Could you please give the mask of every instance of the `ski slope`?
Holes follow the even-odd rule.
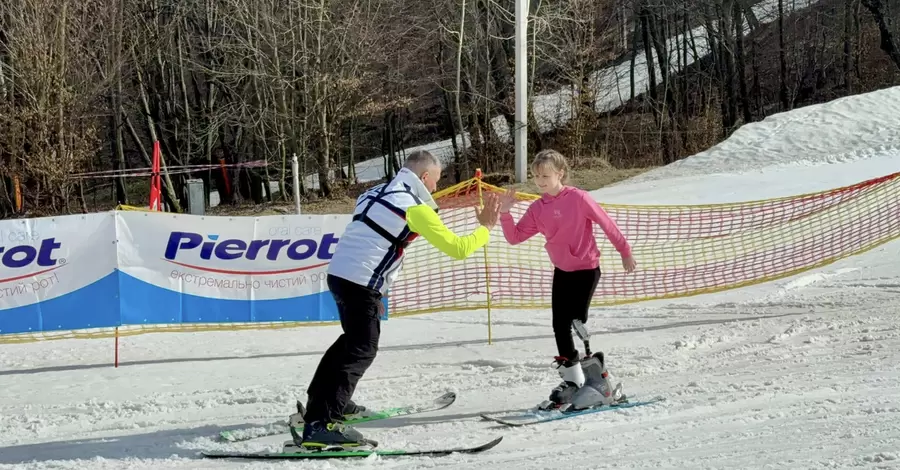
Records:
[[[481,455],[410,459],[314,462],[266,462],[199,460],[199,450],[262,450],[279,448],[286,435],[227,445],[215,440],[219,430],[241,428],[285,418],[301,398],[320,356],[338,334],[337,326],[276,331],[154,334],[121,339],[121,367],[113,369],[113,340],[71,340],[0,346],[0,469],[376,468],[381,469],[444,468],[792,468],[900,467],[900,244],[897,240],[859,256],[784,280],[717,294],[591,310],[592,348],[606,352],[611,372],[634,399],[665,395],[664,403],[565,420],[529,428],[506,429],[478,420],[479,413],[528,407],[543,399],[559,379],[549,366],[554,351],[549,311],[493,311],[494,345],[487,345],[485,311],[450,312],[390,320],[383,324],[380,354],[357,390],[355,400],[373,408],[429,400],[449,389],[460,395],[454,406],[434,413],[362,424],[357,427],[386,448],[424,448],[477,444],[504,435],[501,445]],[[900,165],[899,87],[792,111],[742,128],[729,140],[689,159],[593,193],[600,202],[690,204],[769,198],[836,187],[897,171]]]

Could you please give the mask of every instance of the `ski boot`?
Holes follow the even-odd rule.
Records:
[[[345,420],[349,420],[358,418],[366,416],[367,408],[363,406],[357,404],[350,399],[344,408],[343,413]]]
[[[357,430],[340,422],[313,421],[304,425],[302,435],[298,435],[291,427],[292,440],[285,443],[283,452],[308,452],[374,449],[379,444],[375,441],[367,439]]]
[[[620,382],[614,389],[611,384],[608,371],[605,365],[603,352],[598,352],[581,362],[585,379],[584,386],[578,389],[571,397],[569,410],[573,411],[602,406],[611,406],[628,402],[622,391],[622,386]]]
[[[304,417],[307,411],[298,399],[297,404],[297,412],[289,416],[289,429],[293,440],[285,442],[283,452],[313,452],[327,450],[353,450],[374,449],[377,445],[376,441],[365,439],[359,431],[340,422],[329,423],[322,421],[317,421],[306,423]],[[364,407],[357,405],[351,400],[344,407],[344,419],[360,416],[368,410]]]
[[[351,400],[345,405],[343,415],[345,420],[349,420],[361,418],[367,416],[368,409],[364,406],[359,405]],[[297,413],[290,415],[289,420],[292,426],[297,422],[302,428],[303,418],[306,412],[305,406],[297,399],[296,405]]]
[[[542,410],[559,409],[565,409],[571,404],[571,400],[579,388],[583,386],[585,382],[585,376],[583,371],[581,362],[576,351],[575,358],[571,359],[559,356],[555,357],[554,365],[563,381],[552,390],[548,400],[546,400],[537,407]]]
[[[291,441],[285,442],[284,447],[284,452],[305,452],[312,448],[315,450],[322,450],[322,446],[316,445],[315,441],[310,445],[303,445],[305,440],[303,436],[307,436],[307,429],[310,425],[306,423],[306,407],[297,399],[297,412],[288,417],[288,427],[291,433]],[[342,423],[332,423],[325,425],[329,433],[345,433],[349,438],[351,442],[346,446],[350,447],[359,448],[359,443],[353,445],[353,440],[358,438],[362,440],[362,434],[352,428],[348,428]],[[366,407],[358,405],[351,400],[344,407],[344,420],[364,418],[368,410]],[[326,443],[325,448],[334,448],[334,445]],[[370,443],[369,447],[373,447],[370,441],[364,441]],[[321,434],[321,428],[317,432]],[[322,439],[315,436],[314,439]],[[323,444],[321,441],[316,444]]]

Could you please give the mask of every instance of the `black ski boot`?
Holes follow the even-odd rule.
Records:
[[[377,442],[365,439],[361,433],[355,429],[340,422],[333,422],[315,421],[304,425],[302,436],[293,435],[293,443],[305,451],[330,450],[344,449],[349,450],[364,448],[373,448],[377,446]]]
[[[368,409],[364,406],[358,405],[350,399],[344,408],[343,413],[345,420],[354,418],[358,415],[364,414]]]
[[[368,409],[364,406],[358,405],[354,402],[351,399],[345,406],[343,413],[344,420],[356,419],[357,418],[364,417]],[[298,427],[304,422],[303,417],[306,411],[305,406],[298,400],[296,403],[297,413],[289,418],[290,422]]]

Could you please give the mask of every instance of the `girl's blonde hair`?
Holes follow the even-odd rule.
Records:
[[[531,165],[532,172],[543,166],[548,166],[554,171],[563,173],[561,180],[564,185],[568,182],[570,170],[567,162],[565,158],[559,151],[548,149],[539,152],[535,155]]]

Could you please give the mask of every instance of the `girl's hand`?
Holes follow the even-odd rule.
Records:
[[[633,257],[630,255],[626,257],[622,257],[622,265],[627,273],[633,272],[636,268],[636,262]]]
[[[500,201],[500,213],[508,213],[513,205],[517,202],[516,195],[516,191],[511,188],[501,196]]]

